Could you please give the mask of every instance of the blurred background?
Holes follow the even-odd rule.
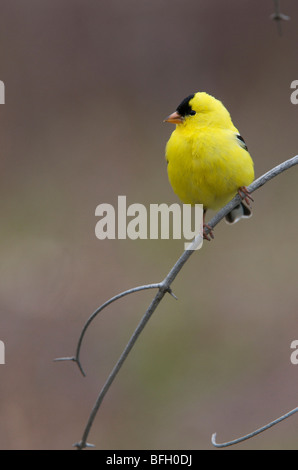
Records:
[[[73,443],[80,440],[91,409],[104,382],[154,295],[153,291],[138,293],[113,304],[89,327],[82,346],[81,359],[87,375],[84,379],[74,363],[54,363],[53,358],[73,355],[82,326],[92,312],[108,298],[128,288],[162,280],[183,251],[183,241],[117,240],[99,241],[95,236],[95,206],[104,202],[116,205],[118,195],[126,195],[128,204],[173,203],[178,201],[167,180],[164,146],[174,128],[162,121],[188,94],[203,90],[222,100],[244,138],[255,163],[256,177],[298,153],[297,125],[298,107],[290,102],[292,80],[298,80],[298,2],[291,0],[281,0],[281,11],[292,18],[282,24],[282,37],[269,17],[274,11],[273,1],[171,0],[48,0],[2,1],[0,5],[0,79],[5,83],[5,104],[0,107],[1,150],[0,163],[1,223],[0,242],[0,338],[5,344],[7,365],[0,366],[0,449],[70,449]],[[254,193],[253,218],[228,227],[223,221],[215,230],[215,239],[193,255],[172,285],[178,301],[167,295],[151,319],[105,399],[87,439],[99,449],[212,449],[211,436],[215,431],[220,442],[236,438],[268,422],[297,406],[298,368],[290,363],[291,341],[298,339],[297,246],[298,234],[297,201],[298,168],[293,168]],[[298,418],[294,417],[258,437],[240,445],[236,449],[297,449]]]

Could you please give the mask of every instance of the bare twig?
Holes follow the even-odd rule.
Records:
[[[95,310],[86,322],[83,328],[80,336],[78,342],[75,356],[57,358],[53,361],[59,362],[57,361],[71,361],[76,362],[83,376],[86,375],[82,367],[80,359],[80,352],[83,338],[88,328],[91,323],[100,312],[109,305],[119,299],[127,295],[141,291],[149,289],[159,288],[161,284],[147,284],[149,285],[140,286],[127,290],[111,298]],[[170,293],[174,296],[174,295],[171,291]]]
[[[290,17],[280,12],[280,9],[279,0],[274,0],[274,5],[275,9],[274,13],[270,15],[270,19],[276,21],[278,30],[280,37],[282,34],[282,29],[281,22],[290,20]]]
[[[151,288],[158,288],[158,291],[148,308],[130,339],[124,350],[114,367],[100,392],[96,400],[88,420],[87,424],[80,442],[73,445],[79,449],[83,449],[92,445],[86,441],[99,408],[107,392],[141,333],[154,312],[166,293],[172,294],[171,285],[185,264],[201,241],[201,235],[198,235],[180,257],[176,263],[162,282],[134,288],[119,294],[106,302],[93,313],[86,323],[80,336],[77,348],[76,356],[57,359],[60,360],[69,360],[77,362],[82,373],[84,373],[79,360],[79,354],[83,337],[88,327],[97,314],[112,302],[130,293]],[[298,164],[298,155],[275,167],[257,179],[247,188],[250,193],[255,191],[272,179],[293,166]],[[207,234],[242,200],[238,194],[208,222]]]
[[[226,442],[221,444],[216,442],[216,438],[217,434],[215,432],[212,436],[211,441],[214,446],[218,448],[222,448],[234,445],[240,443],[253,437],[263,432],[293,415],[297,412],[298,412],[298,407],[297,407],[286,414],[273,421],[262,427],[246,435],[231,441]]]
[[[84,432],[81,441],[73,445],[79,449],[86,448],[87,438],[98,410],[103,400],[103,399],[122,366],[124,362],[135,343],[159,303],[165,294],[169,290],[160,285],[159,290],[132,336],[116,364],[111,372],[100,393],[95,403],[90,415]]]

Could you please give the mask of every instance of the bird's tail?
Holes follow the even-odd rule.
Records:
[[[243,202],[240,203],[240,204],[235,207],[232,211],[225,216],[225,219],[227,223],[232,224],[237,222],[242,218],[247,218],[251,217],[252,213],[251,209]]]

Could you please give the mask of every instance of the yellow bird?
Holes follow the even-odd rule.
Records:
[[[204,92],[199,92],[189,96],[182,101],[174,113],[166,118],[165,122],[176,124],[176,128],[172,134],[166,146],[166,153],[167,167],[169,180],[174,191],[184,204],[203,204],[204,210],[204,228],[206,209],[218,210],[230,201],[238,192],[243,201],[226,216],[226,222],[231,223],[237,222],[241,217],[248,217],[252,214],[249,205],[251,197],[246,188],[254,179],[254,165],[244,140],[237,129],[233,124],[229,113],[221,102],[212,96]],[[206,235],[204,229],[204,238],[211,239]],[[210,235],[213,239],[212,231]]]

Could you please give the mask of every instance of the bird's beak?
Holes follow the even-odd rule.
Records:
[[[183,123],[184,119],[176,110],[175,112],[168,116],[164,121],[165,122],[167,122],[175,124],[179,124]]]

